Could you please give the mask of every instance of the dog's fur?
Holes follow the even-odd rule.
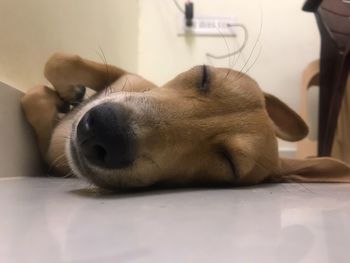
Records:
[[[57,173],[64,175],[71,171],[75,174],[87,178],[95,184],[103,188],[113,189],[131,187],[147,187],[158,183],[177,186],[208,185],[250,185],[267,181],[280,182],[292,181],[303,182],[350,182],[350,167],[340,161],[329,158],[316,158],[301,160],[278,158],[277,137],[290,141],[296,141],[305,137],[308,131],[307,126],[297,114],[277,98],[261,91],[257,83],[247,75],[230,69],[198,66],[182,73],[160,88],[139,76],[127,72],[114,66],[101,64],[72,55],[62,54],[55,54],[48,61],[45,67],[45,76],[53,86],[54,90],[44,86],[38,86],[28,92],[22,99],[22,105],[27,119],[35,130],[41,153],[50,167]],[[107,102],[121,105],[129,111],[129,122],[137,142],[136,159],[130,166],[119,169],[105,169],[89,163],[81,153],[76,136],[78,124],[84,114],[94,107]],[[85,87],[89,87],[97,92],[92,98],[86,100],[73,109],[66,106],[79,103]],[[59,118],[60,112],[70,110],[63,118]]]

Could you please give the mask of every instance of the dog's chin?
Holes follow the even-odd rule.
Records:
[[[83,157],[78,148],[74,140],[70,140],[67,144],[66,148],[66,152],[69,165],[74,174],[81,178],[86,179],[95,185],[103,189],[115,191],[115,190],[139,188],[144,187],[149,185],[139,179],[134,175],[126,171],[128,169],[105,169],[94,166],[88,163],[88,161]]]

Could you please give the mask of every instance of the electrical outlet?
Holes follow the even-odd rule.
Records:
[[[236,19],[232,17],[197,17],[193,18],[193,25],[187,28],[185,20],[182,16],[179,22],[178,35],[181,36],[191,35],[200,36],[232,36],[230,37],[236,36],[235,27],[232,27],[232,25],[237,23]]]

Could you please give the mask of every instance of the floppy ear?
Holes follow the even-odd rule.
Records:
[[[345,163],[333,158],[323,157],[318,158],[302,159],[280,159],[280,174],[276,175],[276,177],[270,178],[274,181],[283,182],[302,182],[300,183],[313,182],[350,183],[350,166]]]
[[[266,93],[264,93],[265,100],[266,104],[266,109],[270,117],[274,124],[276,136],[287,141],[297,141],[303,139],[308,133],[308,128],[306,124],[300,116],[284,103],[273,95]]]

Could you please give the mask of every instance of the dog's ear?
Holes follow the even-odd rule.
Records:
[[[308,128],[306,124],[300,116],[284,103],[273,95],[266,93],[264,93],[265,100],[266,104],[266,109],[275,126],[275,130],[276,136],[287,141],[297,141],[303,139],[308,133]]]
[[[299,159],[280,159],[280,172],[276,176],[271,178],[272,181],[285,182],[323,182],[346,183],[350,183],[350,166],[343,162],[333,158],[325,157],[319,157],[321,158]]]

